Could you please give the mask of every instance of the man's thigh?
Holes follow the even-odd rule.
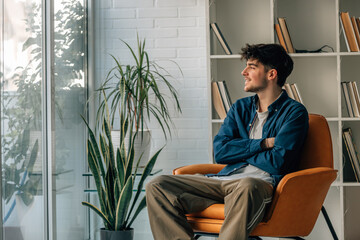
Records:
[[[181,207],[184,213],[190,213],[200,211],[215,203],[223,203],[224,199],[224,192],[222,188],[222,184],[220,180],[212,179],[202,175],[198,174],[194,175],[162,175],[155,178],[150,182],[148,187],[154,187],[158,188],[167,199],[171,202],[173,206],[177,207]]]

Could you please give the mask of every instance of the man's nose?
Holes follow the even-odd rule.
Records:
[[[247,71],[245,70],[248,68],[244,68],[244,69],[241,73],[243,76],[247,75]]]

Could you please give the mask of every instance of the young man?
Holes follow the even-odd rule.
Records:
[[[215,162],[228,165],[217,174],[201,175],[183,175],[169,176],[165,175],[157,177],[146,186],[146,195],[150,222],[153,234],[155,240],[183,240],[194,239],[192,228],[187,222],[185,214],[200,211],[215,203],[225,203],[225,219],[219,235],[219,240],[247,240],[250,233],[263,218],[266,205],[271,202],[273,190],[284,175],[295,170],[298,164],[298,157],[303,145],[308,129],[308,113],[303,105],[289,98],[282,87],[293,68],[293,61],[283,48],[276,44],[248,45],[242,49],[242,59],[247,59],[247,64],[242,73],[245,79],[244,91],[256,93],[254,96],[240,99],[231,107],[224,122],[214,140],[214,148]]]

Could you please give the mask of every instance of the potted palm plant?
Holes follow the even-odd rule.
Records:
[[[134,122],[126,111],[125,106],[123,103],[120,112],[120,148],[113,149],[108,113],[108,109],[98,125],[102,125],[97,137],[84,119],[89,131],[89,138],[87,142],[87,148],[88,164],[95,182],[100,204],[100,209],[88,202],[82,202],[83,205],[87,206],[98,214],[102,218],[105,227],[100,232],[101,240],[116,239],[120,239],[129,240],[133,239],[133,230],[131,226],[137,216],[146,206],[146,200],[144,195],[140,200],[140,194],[143,188],[145,179],[149,176],[153,168],[157,158],[162,149],[158,150],[148,162],[136,187],[134,187],[135,179],[139,164],[140,159],[135,159],[134,142],[137,133],[133,134],[130,130]],[[125,145],[125,137],[129,133],[129,143],[127,148]],[[120,90],[124,93],[125,86],[123,80],[120,85]],[[121,94],[121,102],[125,102],[125,94]],[[106,96],[105,101],[107,107]],[[134,169],[133,165],[137,166]]]
[[[137,154],[135,158],[138,159],[139,155],[143,153],[142,161],[139,166],[144,166],[149,159],[150,145],[150,131],[147,127],[147,122],[152,117],[159,124],[166,139],[169,133],[171,137],[171,128],[172,122],[169,109],[168,100],[174,101],[174,110],[181,113],[181,109],[178,98],[178,93],[171,83],[172,76],[169,72],[154,61],[150,61],[148,53],[145,50],[145,38],[142,42],[138,36],[137,41],[137,53],[133,50],[129,44],[123,41],[131,53],[135,64],[122,65],[119,59],[112,56],[116,65],[109,71],[105,80],[101,87],[98,89],[100,93],[103,91],[107,92],[110,105],[110,124],[114,131],[114,119],[118,119],[118,111],[123,103],[129,118],[134,120],[133,132],[138,133],[134,144]],[[106,106],[104,99],[99,102],[99,109],[97,113],[97,119],[104,115]],[[123,102],[120,101],[121,91],[120,85],[123,80],[125,86],[124,93],[126,96]],[[114,135],[120,136],[119,132],[113,132]],[[176,63],[175,64],[181,72],[181,70]],[[119,144],[118,140],[115,145]]]

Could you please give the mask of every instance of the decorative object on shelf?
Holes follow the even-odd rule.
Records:
[[[229,111],[232,104],[228,90],[225,81],[220,81],[216,82],[212,82],[212,89],[213,105],[216,111],[221,119],[225,119],[228,111]]]
[[[341,82],[342,91],[345,99],[346,105],[347,110],[350,117],[360,117],[360,98],[359,93],[356,82],[354,81],[350,81],[352,82]]]
[[[344,147],[343,152],[345,159],[348,162],[350,162],[353,169],[353,172],[355,176],[357,182],[360,182],[360,159],[359,159],[353,139],[352,132],[350,128],[347,128],[343,130],[343,135],[342,133],[343,138],[343,142],[345,146],[345,149]]]
[[[349,12],[340,12],[340,21],[344,34],[345,40],[347,47],[348,51],[354,52],[358,52],[359,50],[359,46],[357,42],[355,33],[354,28],[352,24]]]
[[[163,148],[157,151],[148,162],[144,169],[137,186],[133,190],[140,159],[135,159],[134,144],[135,138],[138,133],[133,133],[131,130],[135,121],[131,114],[128,112],[127,105],[122,104],[119,110],[120,124],[120,148],[113,149],[109,118],[108,104],[105,97],[105,113],[99,121],[97,126],[101,126],[97,136],[85,120],[89,133],[87,144],[88,164],[95,182],[100,205],[100,209],[88,202],[82,202],[83,205],[88,207],[100,216],[104,223],[105,229],[101,229],[101,240],[108,240],[113,239],[115,234],[118,239],[131,240],[133,235],[131,226],[138,215],[146,206],[146,200],[145,196],[140,200],[140,194],[146,179],[150,174],[154,166],[158,156]],[[119,86],[120,95],[119,101],[124,102],[127,95],[125,94],[126,84],[125,79],[121,79]],[[129,144],[127,149],[125,146],[125,137],[129,135]],[[137,166],[134,169],[133,165]]]
[[[217,24],[218,23],[212,23],[210,24],[211,28],[215,34],[220,44],[227,55],[231,55],[232,53],[229,46],[226,41]]]
[[[165,139],[167,139],[167,133],[171,134],[170,124],[173,124],[170,114],[170,110],[168,105],[167,100],[174,100],[174,111],[181,113],[181,108],[179,103],[177,90],[172,86],[171,79],[174,79],[171,74],[157,63],[149,59],[149,55],[145,50],[145,38],[142,42],[138,36],[137,41],[137,55],[129,44],[123,41],[132,54],[135,65],[122,65],[119,59],[112,56],[115,65],[108,73],[105,81],[98,90],[100,99],[102,95],[103,90],[110,104],[110,126],[114,132],[114,120],[123,104],[130,118],[134,120],[134,126],[133,130],[136,134],[135,145],[141,147],[135,151],[137,160],[142,153],[143,157],[140,166],[145,166],[149,159],[145,156],[149,156],[151,141],[145,139],[151,139],[150,135],[150,131],[148,131],[146,121],[150,121],[150,117],[154,118],[162,129]],[[97,120],[104,116],[106,107],[105,99],[101,99],[97,115]],[[125,85],[125,89],[120,90],[120,85],[123,81]],[[120,101],[122,93],[126,95],[124,101]],[[183,74],[180,68],[174,61],[174,64]],[[115,145],[119,145],[118,141]]]

